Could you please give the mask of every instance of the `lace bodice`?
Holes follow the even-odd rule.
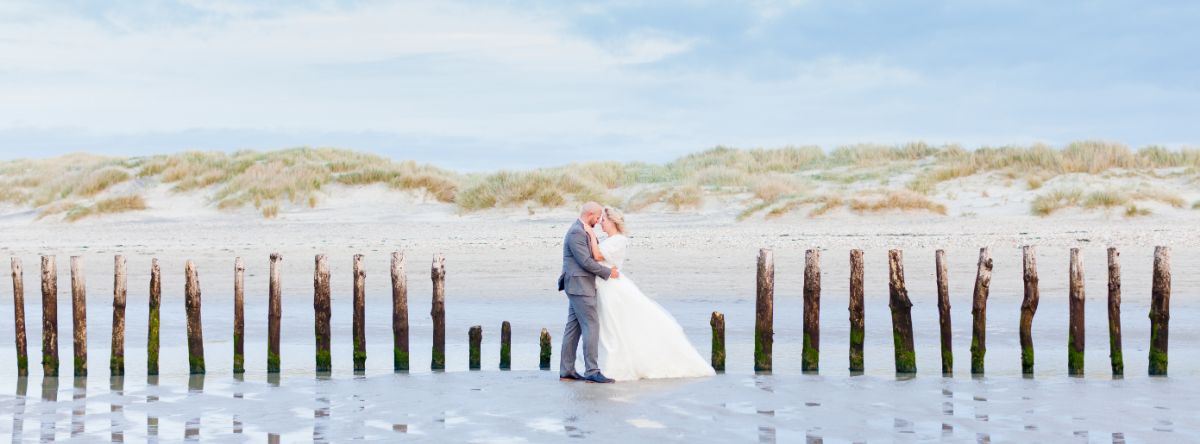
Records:
[[[626,251],[628,243],[628,239],[625,235],[618,234],[607,238],[599,243],[600,253],[604,256],[605,260],[601,262],[604,266],[621,268],[626,257]]]

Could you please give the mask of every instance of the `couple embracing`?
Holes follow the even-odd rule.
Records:
[[[617,209],[604,207],[594,202],[588,202],[582,208],[580,217],[571,226],[564,239],[562,272],[558,282],[559,291],[565,291],[569,303],[568,316],[561,349],[560,379],[601,383],[652,378],[694,377],[711,375],[715,372],[690,343],[672,315],[643,293],[621,269],[628,243],[623,215]],[[582,376],[575,371],[576,352],[582,338],[585,372]],[[596,224],[608,236],[600,242],[595,232]]]

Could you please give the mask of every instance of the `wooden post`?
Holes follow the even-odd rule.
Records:
[[[1019,325],[1019,334],[1022,353],[1022,373],[1026,375],[1032,375],[1034,371],[1034,348],[1032,338],[1032,322],[1040,301],[1039,282],[1036,261],[1036,247],[1028,245],[1022,247],[1024,292]]]
[[[482,326],[476,325],[469,328],[469,370],[479,370],[481,367],[480,351],[482,339]]]
[[[244,274],[245,267],[242,258],[236,257],[234,267],[235,271],[234,284],[234,296],[233,357],[233,374],[241,374],[245,373],[244,362]]]
[[[161,284],[160,267],[157,259],[152,257],[149,291],[148,318],[147,363],[147,376],[155,376],[159,374],[160,325]]]
[[[431,370],[445,370],[445,364],[445,281],[445,257],[439,253],[434,256],[431,269],[431,278],[433,282],[431,315],[433,322]]]
[[[125,372],[124,358],[125,318],[127,295],[126,260],[123,255],[115,255],[114,260],[114,285],[112,329],[110,363],[110,375],[114,377],[124,376]]]
[[[911,316],[911,310],[912,304],[907,294],[905,284],[901,250],[894,249],[889,251],[889,306],[892,316],[895,364],[896,373],[916,373],[915,349],[913,343],[913,334]]]
[[[754,365],[754,370],[761,372],[770,372],[772,368],[773,326],[773,306],[774,274],[773,253],[771,249],[764,248],[759,251],[757,262],[757,284]]]
[[[1153,265],[1152,297],[1150,314],[1151,324],[1151,341],[1149,355],[1149,374],[1157,376],[1167,376],[1168,364],[1168,335],[1169,309],[1171,288],[1170,249],[1165,246],[1156,246]]]
[[[57,377],[59,373],[59,363],[57,327],[57,272],[55,256],[41,256],[41,266],[42,312],[43,316],[42,339],[42,361],[44,377]]]
[[[355,372],[365,372],[365,364],[367,357],[365,345],[365,271],[362,254],[354,254],[353,259],[353,316],[352,323],[353,345],[353,368]]]
[[[197,270],[192,260],[187,260],[185,264],[185,301],[187,340],[190,374],[205,374],[205,367],[201,315],[201,293]]]
[[[850,254],[849,315],[850,333],[849,356],[849,369],[851,373],[861,373],[864,369],[863,350],[865,335],[865,314],[863,280],[863,251],[859,249],[851,249]]]
[[[71,271],[73,338],[74,364],[74,377],[87,377],[87,336],[86,313],[86,290],[85,277],[82,272],[82,266],[81,257],[72,255],[70,263]]]
[[[725,324],[724,315],[719,312],[715,311],[711,313],[710,324],[712,328],[711,361],[714,370],[718,372],[724,372],[726,355],[725,348]]]
[[[28,366],[27,343],[24,308],[25,310],[23,279],[23,271],[21,262],[19,258],[15,256],[11,258],[11,267],[13,290],[15,337],[15,344],[17,356],[17,363],[18,377],[24,377],[28,376]]]
[[[501,332],[500,361],[499,368],[502,370],[507,370],[511,369],[511,324],[507,321],[502,321]]]
[[[821,285],[820,278],[820,254],[818,249],[806,250],[803,295],[803,325],[802,372],[819,372],[819,321]]]
[[[1114,376],[1123,375],[1123,359],[1120,317],[1121,291],[1121,282],[1119,258],[1119,251],[1114,247],[1109,247],[1107,251],[1108,267],[1108,309],[1110,356],[1112,372]]]
[[[987,301],[989,294],[991,275],[993,265],[989,248],[985,247],[980,249],[979,260],[977,266],[977,275],[974,288],[972,309],[973,319],[973,329],[971,349],[971,374],[982,375],[985,371],[986,339],[986,319]]]
[[[1069,327],[1068,350],[1068,375],[1083,375],[1084,369],[1084,307],[1085,299],[1083,269],[1078,248],[1071,248],[1070,253],[1069,280]]]
[[[944,376],[953,375],[952,329],[950,296],[949,298],[948,274],[944,250],[938,248],[935,252],[935,261],[937,285],[939,318],[941,354],[941,368]]]
[[[549,370],[551,365],[551,358],[552,354],[551,345],[551,338],[550,334],[546,328],[543,328],[540,333],[539,341],[540,347],[540,351],[539,368],[542,370]]]
[[[268,332],[267,373],[279,373],[281,365],[280,346],[281,312],[281,284],[280,280],[282,256],[278,253],[271,253],[270,258],[269,281]]]
[[[409,371],[409,323],[408,316],[406,270],[405,258],[402,252],[392,252],[391,263],[392,297],[392,318],[394,358],[394,371]]]
[[[331,328],[330,273],[325,254],[317,254],[315,258],[314,285],[314,310],[315,314],[316,372],[331,372]]]

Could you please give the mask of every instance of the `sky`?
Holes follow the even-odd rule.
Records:
[[[677,0],[576,2],[556,0],[392,2],[372,1],[5,1],[0,3],[0,159],[43,157],[78,151],[115,155],[140,155],[195,150],[275,149],[299,146],[335,146],[466,170],[535,167],[594,160],[661,162],[714,146],[764,147],[924,141],[972,146],[1103,140],[1134,145],[1197,146],[1200,138],[1200,2],[1035,1]]]

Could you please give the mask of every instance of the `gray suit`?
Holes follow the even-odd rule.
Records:
[[[599,324],[596,306],[596,291],[595,280],[597,276],[607,280],[611,273],[611,269],[600,264],[593,258],[589,240],[582,221],[577,220],[569,229],[564,239],[562,270],[558,282],[558,291],[565,291],[569,302],[568,317],[563,338],[560,362],[560,377],[574,371],[577,346],[582,333],[584,357],[586,369],[584,376],[589,376],[600,372],[598,361]]]

